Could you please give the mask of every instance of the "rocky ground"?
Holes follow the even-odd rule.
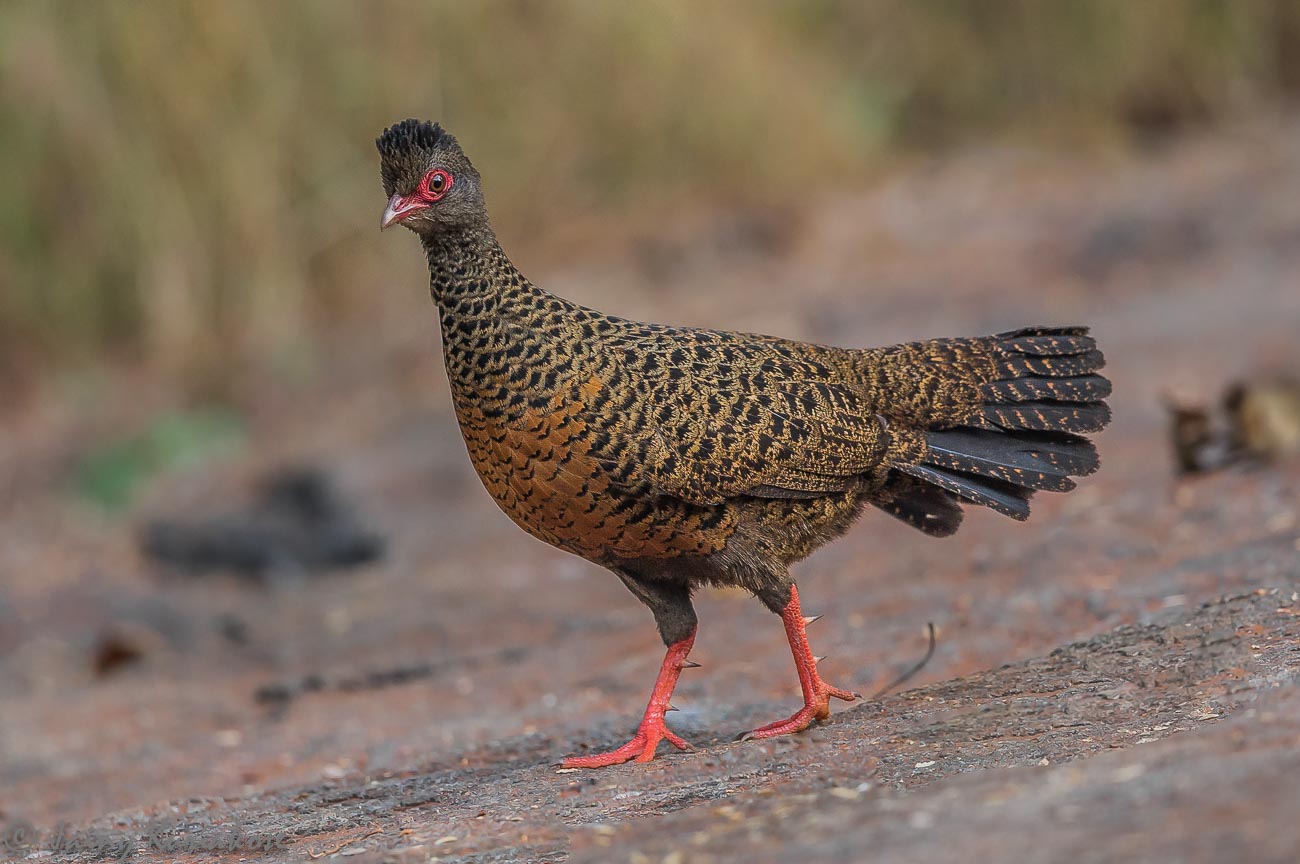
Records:
[[[798,687],[778,622],[748,596],[707,592],[698,601],[702,629],[670,721],[698,749],[597,773],[556,770],[563,755],[621,744],[637,720],[662,653],[649,616],[607,573],[530,540],[494,508],[465,462],[434,346],[434,322],[341,353],[328,379],[267,401],[241,454],[161,479],[126,519],[100,517],[69,501],[62,484],[79,430],[40,417],[5,430],[0,465],[0,859],[134,855],[136,860],[562,861],[946,861],[1297,861],[1300,845],[1300,460],[1240,467],[1177,482],[1161,398],[1215,400],[1229,381],[1300,370],[1300,126],[1270,123],[1133,156],[1071,158],[999,149],[908,168],[874,186],[776,214],[704,216],[663,229],[650,225],[573,264],[519,262],[548,288],[618,314],[860,345],[1002,330],[1029,323],[1091,323],[1109,358],[1115,422],[1100,439],[1104,468],[1069,496],[1041,496],[1027,525],[974,511],[957,537],[937,542],[874,515],[798,569],[805,609],[826,614],[811,633],[829,681],[869,693],[924,655],[928,621],[938,630],[936,655],[900,692],[837,710],[829,723],[797,737],[734,744],[737,733],[793,711]],[[147,516],[207,514],[240,507],[256,478],[285,463],[324,466],[388,542],[382,562],[326,576],[279,568],[263,580],[169,574],[138,556],[134,527]],[[383,236],[396,257],[416,255],[411,238]]]

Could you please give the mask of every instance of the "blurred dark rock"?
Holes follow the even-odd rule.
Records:
[[[96,678],[105,678],[138,663],[161,646],[162,637],[143,625],[132,622],[120,622],[113,625],[98,637],[93,650],[92,668]]]
[[[139,539],[142,552],[149,558],[176,570],[197,574],[223,569],[254,579],[301,572],[320,572],[351,568],[378,560],[384,553],[384,538],[360,524],[354,508],[322,471],[309,468],[293,468],[275,473],[263,483],[255,500],[241,511],[193,521],[162,519],[147,523]]]
[[[1167,400],[1167,407],[1171,446],[1174,454],[1176,471],[1180,474],[1192,474],[1213,470],[1227,464],[1232,457],[1227,432],[1204,407],[1182,405]]]
[[[222,614],[214,622],[218,633],[229,642],[236,645],[247,645],[250,640],[247,621],[232,614]]]

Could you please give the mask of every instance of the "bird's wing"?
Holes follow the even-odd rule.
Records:
[[[888,441],[887,424],[853,388],[843,383],[835,369],[808,355],[798,343],[710,331],[649,328],[612,346],[597,374],[582,382],[591,454],[605,464],[615,482],[648,485],[653,491],[699,504],[715,504],[737,495],[779,498],[810,497],[844,490],[882,463]]]

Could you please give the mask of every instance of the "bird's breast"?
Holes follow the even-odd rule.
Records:
[[[629,473],[605,454],[598,458],[592,451],[587,395],[593,395],[600,382],[584,382],[569,399],[555,398],[542,407],[526,407],[514,414],[488,409],[465,393],[455,397],[456,412],[472,464],[490,495],[507,515],[525,531],[550,544],[595,561],[704,555],[721,550],[730,532],[725,513],[714,508],[694,507],[678,500],[652,494],[648,488],[622,479]]]

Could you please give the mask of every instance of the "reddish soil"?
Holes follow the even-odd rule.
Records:
[[[778,621],[745,595],[702,593],[695,669],[684,674],[669,722],[699,748],[683,755],[664,747],[655,763],[588,772],[557,772],[562,756],[620,744],[635,726],[663,652],[648,613],[604,571],[530,540],[496,510],[471,473],[453,421],[428,309],[422,328],[340,356],[328,380],[279,397],[257,413],[244,455],[161,479],[127,520],[101,518],[70,501],[61,486],[79,429],[44,416],[12,427],[0,449],[0,862],[30,854],[16,829],[29,823],[49,848],[56,823],[136,846],[135,860],[306,860],[324,853],[354,861],[948,861],[1298,861],[1300,844],[1300,461],[1239,468],[1180,483],[1173,480],[1161,396],[1213,400],[1230,380],[1300,368],[1300,126],[1270,125],[1134,157],[1076,159],[1005,151],[973,153],[908,169],[872,189],[841,194],[790,214],[708,218],[631,238],[569,267],[526,268],[545,287],[621,315],[859,345],[998,331],[1029,323],[1091,323],[1109,358],[1115,423],[1099,438],[1104,467],[1069,496],[1041,495],[1027,525],[972,510],[957,537],[937,542],[876,514],[798,569],[805,610],[827,614],[810,632],[830,683],[869,692],[924,654],[926,622],[937,625],[938,652],[902,692],[845,708],[808,734],[734,744],[736,734],[793,711],[799,690]],[[198,514],[236,507],[257,475],[279,464],[324,464],[390,540],[384,563],[345,574],[273,578],[265,587],[227,576],[168,577],[137,557],[132,520],[152,514]],[[172,839],[238,847],[217,855],[150,848],[142,839],[152,820]],[[107,633],[142,653],[97,677],[92,658]],[[396,257],[417,255],[411,238],[384,236]]]

